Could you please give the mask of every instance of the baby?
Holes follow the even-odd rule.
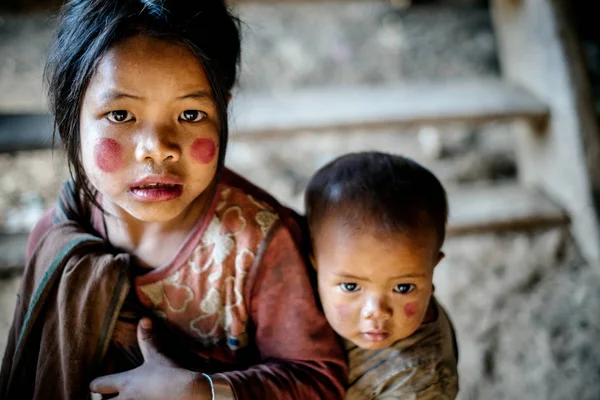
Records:
[[[311,236],[314,264],[317,269],[319,294],[328,322],[345,341],[349,364],[348,390],[345,399],[455,399],[458,391],[457,350],[453,327],[446,313],[434,297],[433,270],[444,256],[441,250],[444,239],[448,210],[446,194],[440,182],[432,173],[412,160],[400,156],[374,152],[365,152],[342,156],[319,170],[309,183],[306,194],[307,219]]]

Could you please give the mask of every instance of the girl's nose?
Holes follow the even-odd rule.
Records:
[[[152,127],[142,133],[137,146],[135,156],[138,162],[146,162],[150,161],[157,164],[176,162],[181,158],[181,148],[177,140],[177,135],[171,130],[165,127]]]

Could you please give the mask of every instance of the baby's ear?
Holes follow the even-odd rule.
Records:
[[[434,269],[439,263],[445,256],[444,252],[440,251],[434,265]]]

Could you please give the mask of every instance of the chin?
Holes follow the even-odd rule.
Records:
[[[360,337],[358,340],[352,340],[353,343],[359,347],[366,350],[379,350],[387,348],[391,346],[397,339],[389,337],[385,340],[376,342],[367,340]]]
[[[365,343],[364,341],[361,345],[357,345],[363,349],[370,350],[379,350],[384,349],[390,347],[390,345],[394,342],[389,342],[385,341],[387,342],[376,342],[378,343],[369,342]]]
[[[126,211],[135,218],[140,221],[151,223],[158,222],[167,222],[179,216],[185,210],[181,210],[180,207],[164,207],[164,205],[156,205],[152,206],[145,206],[140,208],[136,207]]]

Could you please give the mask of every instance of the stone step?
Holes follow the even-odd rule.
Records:
[[[526,91],[497,79],[405,84],[390,84],[382,86],[363,86],[302,89],[287,93],[281,92],[267,94],[242,92],[234,98],[231,108],[231,120],[232,140],[255,140],[312,131],[342,131],[346,129],[379,129],[399,126],[461,122],[471,123],[522,118],[538,123],[545,121],[549,115],[548,108]],[[51,146],[52,120],[45,114],[0,114],[0,150],[4,152],[47,148]]]
[[[463,185],[448,190],[450,213],[448,224],[448,235],[453,235],[516,230],[526,230],[565,225],[569,223],[569,215],[545,194],[532,188],[523,187],[515,183],[501,183],[503,184],[485,185],[478,184],[470,185]]]
[[[13,152],[26,150],[48,149],[52,148],[52,141],[53,121],[50,115],[44,114],[0,114],[0,152]],[[57,138],[59,142],[61,138]]]
[[[568,215],[543,194],[532,189],[525,188],[513,183],[506,183],[492,186],[472,185],[463,185],[448,191],[450,207],[450,215],[448,227],[448,235],[453,236],[469,234],[515,230],[519,231],[561,226],[569,223]],[[0,277],[21,271],[25,261],[25,250],[27,239],[27,233],[17,233],[13,234],[0,234]]]
[[[312,131],[326,131],[363,128],[376,129],[410,125],[440,124],[456,122],[475,123],[497,120],[527,119],[537,123],[543,123],[549,116],[548,108],[525,90],[498,79],[477,79],[465,81],[456,80],[445,82],[423,82],[408,84],[389,84],[378,86],[337,87],[303,89],[286,93],[282,92],[265,94],[253,93],[243,93],[234,98],[232,106],[232,136],[237,139],[256,139]]]

